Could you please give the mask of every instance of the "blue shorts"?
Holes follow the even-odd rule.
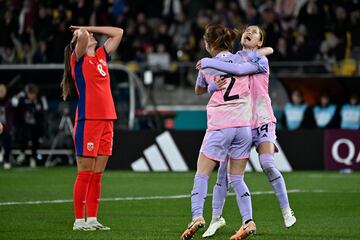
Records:
[[[257,149],[261,143],[264,142],[271,142],[274,144],[275,148],[275,152],[278,152],[278,148],[276,144],[276,132],[275,134],[276,124],[274,123],[270,123],[260,126],[262,127],[254,128],[252,130],[252,138],[253,144]]]
[[[203,141],[200,151],[203,154],[208,158],[214,160],[221,162],[226,161],[229,157],[232,159],[245,159],[249,158],[252,144],[251,127],[239,127],[237,128],[228,128],[217,130],[207,130],[205,135]]]

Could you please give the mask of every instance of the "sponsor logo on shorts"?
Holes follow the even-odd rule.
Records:
[[[87,145],[87,150],[91,152],[92,151],[94,150],[94,143],[92,142],[88,142]]]

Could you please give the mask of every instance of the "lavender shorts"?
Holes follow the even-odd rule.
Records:
[[[229,157],[233,159],[242,159],[249,158],[252,144],[251,127],[239,127],[237,128],[228,128],[217,130],[207,130],[205,135],[203,141],[200,152],[210,159],[222,162],[226,161]]]
[[[253,128],[252,131],[252,137],[253,145],[257,148],[263,142],[272,142],[275,146],[275,152],[278,152],[278,148],[276,144],[276,132],[275,134],[276,124],[274,123],[267,123],[269,124],[265,124],[257,128]]]

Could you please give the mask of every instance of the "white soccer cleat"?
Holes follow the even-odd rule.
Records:
[[[226,224],[225,219],[223,217],[219,217],[214,221],[211,222],[208,228],[202,236],[204,238],[210,237],[214,235],[215,235],[216,231],[225,226]]]
[[[89,220],[86,222],[89,227],[94,230],[98,230],[105,231],[111,230],[111,228],[103,225],[103,224],[100,223],[96,220]]]
[[[5,162],[3,166],[4,169],[7,170],[11,169],[11,163]]]
[[[37,164],[35,159],[34,158],[30,158],[30,167],[32,168],[36,168]]]
[[[76,231],[93,231],[97,230],[95,228],[91,228],[87,223],[88,222],[82,221],[75,222],[77,221],[75,221],[73,226],[73,230]]]
[[[296,218],[292,209],[290,208],[286,209],[282,209],[282,212],[285,226],[288,228],[289,228],[295,224],[296,222]]]

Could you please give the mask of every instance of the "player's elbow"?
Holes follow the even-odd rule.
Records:
[[[197,95],[201,95],[205,93],[206,91],[206,89],[199,86],[196,86],[195,89],[195,94]]]
[[[122,28],[115,28],[115,32],[116,30],[115,35],[115,36],[119,38],[122,38],[124,31]]]
[[[274,53],[274,49],[272,47],[268,47],[269,54],[273,54]]]

